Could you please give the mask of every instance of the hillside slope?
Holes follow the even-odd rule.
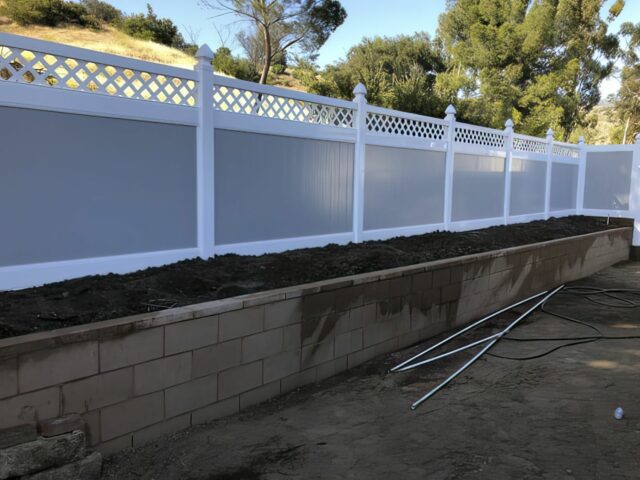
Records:
[[[0,17],[0,31],[89,49],[133,58],[191,69],[195,63],[195,59],[181,51],[161,44],[134,38],[108,25],[99,30],[94,30],[78,27],[50,27],[30,25],[23,26],[10,22],[6,17]]]

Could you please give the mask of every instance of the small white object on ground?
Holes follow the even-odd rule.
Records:
[[[617,407],[614,412],[614,416],[617,420],[621,420],[623,418],[624,414],[622,407]]]

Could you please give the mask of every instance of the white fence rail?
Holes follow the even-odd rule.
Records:
[[[0,34],[0,130],[3,134],[0,162],[0,209],[4,231],[0,239],[0,290],[21,288],[89,274],[122,273],[193,257],[230,253],[250,254],[423,233],[440,229],[463,230],[575,214],[630,217],[636,219],[635,245],[640,245],[638,225],[640,206],[640,145],[589,146],[555,141],[550,130],[545,139],[514,133],[511,120],[502,131],[456,121],[454,107],[448,107],[444,120],[367,105],[364,86],[356,87],[354,101],[340,100],[213,75],[211,67],[212,52],[205,46],[198,51],[198,63],[192,71],[6,34]],[[44,224],[48,228],[46,238],[35,238]]]

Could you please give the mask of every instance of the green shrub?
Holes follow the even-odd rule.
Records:
[[[90,15],[84,5],[68,1],[60,0],[5,0],[4,4],[1,8],[0,12],[21,25],[28,25],[33,24],[49,26],[57,26],[61,24],[74,24],[85,27],[98,28],[99,24],[96,18]]]
[[[229,48],[221,47],[216,50],[213,63],[214,71],[223,73],[242,80],[253,81],[255,82],[259,80],[260,74],[252,63],[246,59],[234,57]]]
[[[122,20],[124,15],[121,11],[105,1],[97,0],[82,0],[81,4],[86,9],[87,13],[97,19],[98,21],[110,24],[116,24]]]
[[[158,18],[151,6],[147,3],[147,14],[136,14],[125,17],[122,23],[121,29],[126,33],[134,37],[145,40],[149,40],[169,46],[181,49],[184,49],[187,45],[175,24],[170,19],[164,18]]]

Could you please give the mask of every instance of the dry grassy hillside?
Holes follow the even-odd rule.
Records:
[[[13,23],[5,17],[0,17],[0,31],[94,50],[133,58],[191,69],[195,63],[195,59],[181,51],[161,44],[134,38],[109,26],[105,26],[100,30],[94,30],[72,26],[55,28],[35,25],[23,26]]]

